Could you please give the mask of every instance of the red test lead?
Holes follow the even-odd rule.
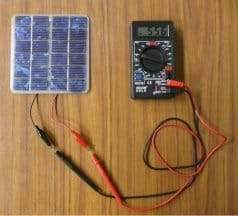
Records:
[[[185,83],[180,81],[174,80],[167,80],[167,85],[168,87],[172,87],[183,88],[185,85]]]
[[[71,132],[71,134],[79,145],[80,145],[84,148],[87,148],[88,146],[87,142],[85,140],[82,135],[74,130],[69,131]]]
[[[195,142],[197,146],[199,154],[202,155],[202,142],[200,137],[198,133],[191,128],[186,126],[181,125],[177,123],[165,123],[165,120],[152,134],[151,143],[154,148],[154,153],[157,158],[168,170],[174,174],[185,178],[184,182],[177,191],[176,191],[161,202],[157,204],[151,206],[145,207],[131,207],[125,202],[112,181],[108,173],[98,159],[95,153],[88,145],[84,138],[77,131],[72,129],[62,121],[59,121],[52,116],[53,120],[58,123],[66,129],[70,129],[71,134],[74,138],[78,144],[87,149],[90,155],[91,159],[97,170],[99,174],[115,199],[118,205],[131,211],[135,211],[139,212],[148,211],[154,209],[159,208],[167,204],[173,200],[187,188],[190,183],[193,179],[193,177],[198,175],[202,170],[208,161],[214,153],[224,145],[227,141],[227,137],[221,132],[212,127],[205,121],[203,117],[198,110],[198,108],[191,91],[187,85],[183,82],[175,80],[167,80],[167,86],[174,88],[182,88],[189,96],[194,110],[194,114],[204,127],[213,134],[223,139],[214,147],[208,153],[201,162],[196,166],[196,170],[194,172],[186,173],[180,172],[178,171],[167,163],[160,153],[158,148],[156,144],[156,137],[159,131],[164,128],[171,127],[175,127],[183,130],[188,133],[195,138]],[[54,115],[54,108],[56,111],[56,105],[55,100],[53,100],[52,107],[52,115]]]
[[[90,156],[93,163],[96,167],[100,175],[107,186],[116,200],[119,205],[122,205],[123,200],[121,198],[118,191],[117,190],[117,189],[112,182],[105,169],[102,164],[101,164],[99,159],[98,159],[96,154],[92,152],[90,152]]]

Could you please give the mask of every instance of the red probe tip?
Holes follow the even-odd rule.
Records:
[[[71,130],[71,134],[74,138],[78,144],[85,148],[89,147],[88,146],[87,142],[85,140],[82,136],[82,135],[75,131],[76,130]]]

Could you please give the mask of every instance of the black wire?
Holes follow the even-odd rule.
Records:
[[[196,141],[194,137],[192,137],[193,141],[193,145],[194,163],[190,165],[174,166],[173,169],[182,169],[195,167],[203,161],[206,155],[206,149],[203,141],[200,134],[199,126],[199,122],[197,117],[195,113],[195,106],[193,103],[191,96],[187,90],[183,90],[188,94],[189,97],[193,112],[193,117],[195,129],[199,139],[201,143],[202,149],[201,157],[197,161],[197,152]],[[170,117],[172,118],[168,118],[160,122],[156,128],[153,131],[146,144],[145,148],[143,152],[143,160],[146,166],[154,170],[169,170],[165,167],[156,167],[150,164],[149,159],[149,154],[151,143],[152,137],[155,131],[163,124],[169,121],[179,121],[182,123],[191,130],[191,126],[185,120],[175,117]]]
[[[202,158],[201,162],[205,159],[206,155],[206,148],[200,132],[199,125],[199,121],[197,115],[196,117],[195,108],[196,110],[195,105],[193,102],[191,94],[185,89],[184,90],[189,97],[193,112],[193,118],[194,124],[197,134],[198,137],[201,143],[202,147]]]
[[[145,195],[141,195],[127,196],[121,196],[121,198],[126,200],[127,199],[139,199],[150,198],[163,196],[175,193],[179,190],[174,190],[172,191],[164,192],[152,194]],[[116,198],[113,195],[109,194],[106,193],[100,190],[99,191],[95,191],[99,194],[105,197],[110,198]]]
[[[32,113],[33,106],[35,102],[36,98],[38,101],[38,94],[36,94],[33,99],[30,106],[30,118],[33,126],[36,127],[37,126],[33,118]]]
[[[197,156],[197,150],[196,145],[195,138],[193,138],[193,146],[194,162],[192,165],[178,166],[172,167],[175,169],[181,169],[194,167],[195,171],[196,169],[196,165],[200,164],[204,159],[206,152],[205,147],[200,135],[198,120],[195,114],[195,107],[192,100],[191,96],[185,89],[185,91],[189,96],[193,111],[194,123],[198,136],[202,144],[202,155],[200,159],[198,161]],[[154,129],[145,146],[145,148],[143,152],[143,158],[145,165],[151,169],[156,170],[167,170],[167,168],[161,167],[155,167],[151,165],[148,159],[149,151],[150,149],[152,136],[155,130],[163,124],[168,121],[173,121],[171,120],[179,121],[185,125],[191,130],[191,126],[185,121],[181,119],[175,117],[173,118],[168,118],[164,120]],[[115,197],[110,194],[108,194],[104,192],[103,191],[100,187],[95,184],[94,181],[84,174],[81,169],[75,167],[71,161],[66,157],[64,155],[63,162],[79,176],[82,177],[82,174],[87,180],[88,178],[88,182],[84,180],[94,191],[103,196],[109,198],[113,198]],[[125,196],[120,197],[123,199],[132,199],[149,198],[162,196],[171,194],[175,193],[179,190],[177,189],[178,190],[173,190],[171,191],[152,194],[143,195]],[[35,102],[38,98],[38,94],[36,94],[31,104],[30,111],[30,117],[33,125],[38,131],[39,129],[34,120],[32,116],[32,112],[33,106]],[[195,181],[195,177],[193,177],[191,181],[187,184],[186,188],[190,187],[193,183]],[[42,129],[41,132],[44,136],[46,135]],[[74,167],[74,169],[71,168]]]
[[[168,118],[160,122],[158,125],[153,131],[146,144],[143,154],[143,160],[146,166],[150,168],[150,169],[157,170],[166,170],[169,168],[162,167],[158,167],[152,166],[149,162],[149,155],[151,144],[152,138],[154,133],[159,127],[167,122],[172,121],[178,121],[185,125],[187,127],[191,130],[191,126],[185,121],[179,118],[175,117],[170,117],[172,118]],[[193,145],[194,163],[190,165],[177,166],[171,167],[174,169],[181,169],[190,168],[195,166],[200,163],[201,159],[197,160],[197,155],[195,138],[193,136]]]

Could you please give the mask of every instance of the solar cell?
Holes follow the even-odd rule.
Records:
[[[12,22],[12,51],[11,84],[11,88],[14,93],[54,93],[87,92],[89,87],[89,25],[87,16],[77,15],[18,15],[13,17]]]

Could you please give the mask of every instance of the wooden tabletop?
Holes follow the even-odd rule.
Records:
[[[176,68],[177,78],[185,81],[191,88],[207,121],[221,130],[229,137],[229,143],[215,154],[191,187],[174,201],[160,209],[148,212],[154,214],[238,214],[238,146],[237,138],[238,114],[238,0],[92,0],[0,0],[0,114],[0,214],[131,214],[127,210],[121,209],[117,206],[115,201],[99,196],[58,160],[39,139],[32,127],[29,117],[29,110],[33,95],[15,95],[10,92],[10,45],[11,17],[16,14],[85,14],[90,17],[91,69],[91,88],[89,94],[79,95],[64,95],[59,97],[59,116],[70,121],[73,126],[81,131],[96,150],[122,194],[144,194],[169,190],[178,188],[185,180],[166,172],[156,172],[146,168],[141,157],[145,143],[154,127],[164,118],[175,116],[182,118],[192,123],[192,114],[188,98],[183,94],[168,100],[134,100],[130,98],[130,43],[129,26],[133,20],[172,20],[176,28]],[[86,152],[79,147],[66,131],[53,124],[49,116],[51,95],[40,95],[38,110],[35,106],[33,113],[35,120],[50,133],[59,149],[63,151],[107,192],[109,192],[90,161]],[[162,130],[157,140],[157,144],[165,158],[173,165],[192,163],[192,139],[185,133],[175,129]],[[219,140],[205,130],[201,129],[205,144],[208,150],[215,146]],[[160,202],[163,198],[128,201],[131,205],[140,207]],[[152,153],[151,160],[156,166],[160,165]]]

